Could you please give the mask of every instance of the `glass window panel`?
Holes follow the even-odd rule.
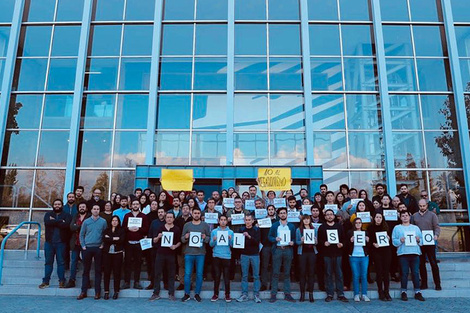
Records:
[[[7,52],[8,43],[9,41],[10,27],[0,27],[0,57],[5,57]]]
[[[39,150],[37,162],[37,166],[66,167],[67,152],[69,139],[69,131],[43,131],[40,137]]]
[[[33,207],[38,208],[51,208],[55,199],[61,199],[64,193],[65,177],[65,170],[36,170],[35,185],[33,201]],[[38,211],[33,213],[39,213]],[[40,215],[44,216],[43,214]]]
[[[37,91],[44,90],[44,85],[46,76],[47,64],[47,59],[22,59],[17,60],[15,78],[13,90],[24,91]]]
[[[234,165],[253,165],[257,164],[262,165],[268,165],[268,135],[265,133],[234,133]]]
[[[450,76],[448,70],[448,61],[443,59],[417,59],[417,69],[418,73],[419,85],[421,91],[444,91],[451,90],[450,81]]]
[[[13,129],[30,128],[34,129],[39,127],[40,119],[41,115],[42,101],[43,97],[42,95],[11,95],[10,106],[8,115],[7,128]]]
[[[85,190],[83,197],[87,199],[92,197],[92,193],[91,195],[92,190],[98,188],[102,190],[102,199],[108,199],[109,180],[110,172],[106,171],[78,170],[77,173],[78,185],[83,186]]]
[[[410,7],[411,13],[411,20],[414,21],[437,22],[442,20],[437,8],[436,3],[437,5],[437,0],[409,0]]]
[[[310,52],[311,55],[340,55],[340,50],[339,29],[338,25],[331,25],[314,24],[310,25],[309,24]]]
[[[7,169],[5,170],[0,170],[0,183],[3,188],[1,195],[0,202],[0,207],[27,207],[29,212],[30,203],[31,197],[31,193],[33,182],[33,170],[27,170]],[[26,219],[21,219],[20,221],[28,220],[26,216]]]
[[[430,197],[431,195],[431,200],[437,203],[441,209],[466,209],[465,180],[464,182],[463,172],[459,171],[429,171],[429,179],[431,190]],[[457,220],[450,220],[444,222],[460,222]],[[468,223],[468,215],[466,220]]]
[[[223,24],[198,24],[196,27],[196,42],[195,55],[227,55],[227,25]]]
[[[349,152],[350,168],[383,168],[385,164],[382,136],[379,132],[349,132]]]
[[[266,20],[266,0],[235,0],[235,20]]]
[[[2,163],[3,166],[34,166],[36,155],[38,132],[36,131],[7,131],[5,135]]]
[[[412,59],[397,59],[386,59],[387,75],[389,90],[400,91],[408,91],[417,90],[417,86],[415,72],[414,64]]]
[[[306,165],[305,137],[305,133],[271,133],[271,146],[270,153],[271,151],[270,160],[271,160],[270,164],[275,165]]]
[[[470,21],[470,17],[467,12],[470,12],[470,2],[466,0],[452,0],[451,2],[454,19],[455,22],[468,22]]]
[[[148,104],[149,102],[148,95],[132,94],[125,94],[123,95],[119,95],[117,106],[116,128],[121,129],[146,129],[148,112]]]
[[[118,56],[120,53],[120,49],[122,26],[120,25],[93,25],[92,30],[91,56]]]
[[[194,10],[195,0],[165,0],[164,9],[164,20],[194,20]]]
[[[2,0],[4,1],[0,1],[0,22],[11,22],[12,19],[15,2],[17,0]]]
[[[201,20],[227,20],[228,5],[227,0],[220,0],[216,1],[210,0],[197,0],[197,6],[196,19]]]
[[[267,130],[268,114],[268,100],[267,95],[257,94],[237,94],[234,98],[234,130]],[[251,114],[247,114],[248,111]]]
[[[205,130],[212,129],[222,129],[226,128],[227,110],[227,95],[209,94],[205,95],[197,94],[194,95],[193,114],[193,129]]]
[[[148,90],[149,88],[151,60],[151,58],[123,58],[121,61],[120,85],[119,88],[121,90]]]
[[[162,58],[160,66],[160,89],[165,90],[187,90],[191,89],[192,60],[191,58]]]
[[[191,164],[198,165],[226,165],[226,133],[214,133],[194,132],[192,135],[192,147]]]
[[[126,20],[154,20],[155,4],[155,0],[126,0]]]
[[[300,44],[300,30],[299,25],[292,25],[270,24],[269,27],[269,51],[270,55],[301,55]]]
[[[383,25],[384,44],[385,52],[386,56],[413,56],[412,44],[411,37],[410,26],[394,25]]]
[[[345,132],[314,132],[313,136],[314,146],[314,159],[315,165],[319,165],[326,169],[335,168],[347,168],[346,140]]]
[[[0,59],[0,77],[4,77],[3,76],[4,71],[5,59]]]
[[[312,90],[342,90],[343,88],[341,60],[340,58],[311,58],[311,74]]]
[[[27,22],[31,22],[53,21],[54,16],[55,6],[56,0],[34,0],[29,2],[29,8]]]
[[[107,167],[111,166],[111,148],[112,132],[106,131],[82,131],[80,135],[79,150],[79,155],[78,166],[87,167]]]
[[[327,184],[329,190],[339,191],[339,187],[341,184],[345,184],[349,185],[349,172],[347,171],[341,171],[337,172],[328,170],[323,172],[323,183]]]
[[[270,96],[270,126],[271,130],[303,130],[305,126],[304,99],[302,95],[294,95],[272,94]]]
[[[152,49],[153,25],[126,25],[124,29],[124,35],[122,51],[122,55],[129,55],[150,56]]]
[[[460,59],[460,65],[462,78],[463,88],[465,92],[470,92],[470,59]]]
[[[267,55],[266,34],[266,24],[235,24],[235,55]]]
[[[125,195],[132,194],[134,190],[135,178],[135,171],[112,171],[111,190],[114,192]]]
[[[191,95],[170,95],[160,94],[158,102],[157,129],[189,129],[190,127]]]
[[[58,1],[56,21],[81,21],[83,12],[84,4],[84,0],[62,0]]]
[[[381,0],[380,3],[381,12],[382,20],[387,21],[409,21],[407,0]]]
[[[77,56],[79,48],[80,26],[56,26],[54,30],[54,36],[52,49],[51,54],[53,56]]]
[[[378,97],[375,95],[362,95],[359,94],[355,95],[347,95],[346,97],[348,124],[349,129],[379,129],[381,126],[381,120],[380,103]]]
[[[470,57],[470,26],[456,26],[455,29],[458,48],[459,56],[462,57]],[[0,41],[1,43],[1,38]],[[0,50],[1,52],[1,47]]]
[[[439,26],[414,26],[413,28],[416,56],[443,56],[443,43],[441,38],[441,34],[443,34],[443,28]]]
[[[73,103],[73,94],[65,95],[59,94],[61,95],[46,95],[44,109],[42,125],[42,129],[70,129],[70,125]]]
[[[29,26],[27,27],[22,27],[21,32],[21,36],[24,41],[20,40],[18,55],[21,56],[48,56],[49,52],[51,36],[52,26]]]
[[[421,106],[422,110],[423,120],[424,129],[458,129],[456,117],[455,104],[452,96],[442,95],[421,95]]]
[[[118,131],[115,135],[115,140],[113,162],[113,167],[124,167],[133,168],[139,164],[144,164],[145,158],[145,146],[146,132],[122,132]]]
[[[84,104],[85,108],[84,115],[81,121],[81,127],[87,129],[104,129],[113,128],[114,118],[115,98],[116,96],[112,94],[87,94],[84,98]]]
[[[411,171],[396,171],[396,177],[397,188],[398,193],[400,184],[404,183],[408,185],[409,193],[417,199],[419,199],[420,195],[420,191],[427,189],[427,171],[409,170]]]
[[[338,20],[338,15],[337,0],[308,0],[308,12],[309,20]]]
[[[315,94],[312,98],[312,102],[313,114],[312,118],[313,122],[313,129],[345,129],[344,105],[343,96],[341,95]]]
[[[235,90],[267,90],[267,62],[265,58],[235,58]]]
[[[391,109],[392,129],[421,129],[419,106],[418,105],[418,97],[415,95],[394,95],[390,97],[390,105]]]
[[[187,25],[183,24],[184,25],[163,25],[162,55],[192,55],[193,47],[193,25],[191,24]]]
[[[372,51],[371,30],[372,32],[371,26],[367,25],[342,25],[343,51],[343,55],[373,55]]]
[[[358,20],[367,21],[371,20],[369,9],[369,0],[339,0],[340,8],[340,12],[341,20]]]
[[[119,21],[123,19],[124,5],[124,0],[96,0],[96,5],[95,3],[96,8],[95,12],[94,20],[99,21]]]
[[[425,167],[423,147],[422,136],[420,132],[394,132],[392,136],[393,136],[393,148],[396,168],[418,168]]]
[[[226,90],[227,86],[227,60],[224,58],[195,58],[194,90]]]
[[[270,67],[269,71],[270,81],[270,90],[302,90],[303,85],[302,82],[302,73],[301,58],[270,58]]]
[[[375,59],[371,58],[344,58],[345,84],[346,90],[371,91],[376,91],[378,87],[377,84],[377,75]]]
[[[271,20],[299,20],[300,16],[299,1],[297,0],[268,0],[268,8],[269,14],[268,18]]]
[[[107,59],[98,59],[94,58],[92,59],[88,59],[87,66],[85,74],[85,86],[87,90],[115,90],[116,88],[119,59],[115,58]]]
[[[446,131],[436,132],[438,131],[427,131],[424,133],[425,137],[425,143],[428,162],[427,161],[428,167],[437,168],[462,168],[462,162],[458,132]]]
[[[73,91],[74,89],[77,61],[76,59],[51,59],[50,64],[49,75],[48,79],[47,90]]]
[[[365,189],[368,195],[370,201],[374,193],[376,184],[381,183],[385,184],[385,172],[381,171],[350,171],[350,177],[351,185],[349,186],[354,186],[357,190]]]
[[[189,133],[185,132],[174,133],[158,132],[156,136],[156,164],[160,164],[165,165],[169,164],[176,165],[189,165]]]

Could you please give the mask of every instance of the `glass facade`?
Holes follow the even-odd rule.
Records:
[[[128,194],[133,190],[136,165],[322,166],[324,181],[334,191],[343,183],[366,190],[371,196],[375,183],[387,183],[393,195],[398,184],[407,183],[415,197],[425,188],[442,209],[441,222],[456,225],[468,222],[467,187],[470,176],[465,157],[470,158],[470,137],[467,133],[470,115],[470,6],[466,0],[106,0],[1,0],[0,5],[0,77],[4,78],[0,90],[0,107],[6,115],[0,134],[3,140],[0,174],[1,197],[0,214],[33,220],[56,199],[77,185],[84,185],[86,198],[94,186],[102,187],[107,198],[111,191]]]

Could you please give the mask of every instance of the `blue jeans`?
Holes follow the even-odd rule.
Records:
[[[401,291],[406,293],[407,289],[408,279],[409,270],[411,269],[412,277],[413,284],[415,293],[420,291],[419,270],[419,256],[414,254],[411,255],[403,255],[399,256],[399,260],[401,268]]]
[[[196,269],[196,283],[195,294],[200,294],[202,287],[203,277],[204,263],[205,255],[185,255],[185,273],[184,278],[185,294],[190,294],[191,281],[191,277],[194,265]]]
[[[102,267],[102,250],[98,247],[87,247],[86,250],[83,250],[83,258],[84,268],[82,284],[81,291],[86,294],[90,279],[90,273],[92,261],[94,258],[94,262],[95,280],[94,279],[95,287],[95,293],[101,293]]]
[[[362,294],[363,295],[367,295],[368,284],[367,279],[367,275],[369,260],[369,256],[360,257],[356,257],[350,256],[349,258],[352,271],[353,281],[353,285],[354,295]],[[359,283],[361,283],[362,291],[360,294]]]
[[[241,284],[242,288],[242,295],[248,295],[248,279],[250,264],[251,264],[253,272],[254,284],[253,289],[254,295],[259,295],[260,285],[260,278],[259,274],[260,268],[260,259],[259,255],[246,255],[242,254],[241,257],[242,280]]]
[[[334,296],[333,275],[335,276],[335,283],[337,296],[343,296],[344,294],[343,289],[344,285],[343,285],[342,262],[342,256],[334,257],[329,257],[325,256],[324,259],[326,275],[326,290],[327,296]]]
[[[293,256],[293,247],[286,247],[283,249],[276,246],[273,251],[273,268],[271,288],[271,295],[275,295],[277,294],[281,265],[283,266],[284,272],[284,290],[283,290],[285,294],[291,294],[290,283],[290,273]]]
[[[45,242],[44,248],[45,260],[45,275],[43,279],[43,283],[49,283],[53,271],[54,257],[56,258],[57,264],[57,273],[60,282],[65,282],[65,263],[64,258],[66,243],[57,243]]]
[[[83,251],[80,245],[75,245],[74,249],[72,250],[71,257],[70,277],[71,280],[76,280],[76,276],[78,268],[78,262],[80,255],[80,254]],[[83,254],[82,257],[83,259]]]

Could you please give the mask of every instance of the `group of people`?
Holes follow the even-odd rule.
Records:
[[[307,189],[301,189],[297,198],[291,189],[281,193],[260,191],[253,185],[240,196],[234,188],[213,192],[209,198],[200,190],[155,193],[149,189],[137,188],[132,195],[124,196],[113,193],[110,201],[101,200],[101,189],[95,189],[90,200],[83,200],[83,187],[78,187],[73,193],[69,193],[65,205],[59,198],[53,202],[53,210],[46,213],[44,219],[46,229],[45,256],[45,275],[39,288],[48,288],[56,257],[60,288],[74,288],[80,256],[84,266],[81,290],[78,300],[86,298],[90,283],[91,266],[94,261],[94,276],[95,299],[101,299],[102,272],[104,272],[104,299],[109,299],[111,275],[114,281],[113,298],[118,300],[120,289],[129,289],[133,272],[133,289],[141,289],[141,268],[145,259],[150,284],[146,289],[153,290],[151,301],[160,299],[161,282],[168,291],[170,300],[175,300],[175,290],[184,290],[183,302],[190,300],[191,287],[195,279],[194,299],[199,303],[203,280],[212,277],[214,293],[211,301],[218,301],[222,276],[224,280],[224,300],[231,303],[230,282],[234,279],[237,268],[241,268],[242,295],[235,300],[241,302],[248,301],[249,280],[253,280],[253,301],[260,303],[260,292],[270,290],[270,302],[276,302],[281,276],[285,300],[295,302],[291,292],[291,279],[300,281],[300,302],[306,301],[315,302],[313,296],[315,277],[320,290],[326,291],[326,302],[332,301],[336,290],[337,300],[348,302],[343,292],[353,285],[354,301],[370,301],[367,295],[368,283],[373,282],[370,275],[374,267],[380,301],[392,301],[389,291],[391,279],[401,282],[401,300],[407,301],[408,276],[411,270],[415,299],[424,301],[421,290],[428,288],[426,261],[430,262],[436,291],[441,289],[436,247],[440,231],[437,215],[440,210],[423,189],[419,202],[408,193],[408,185],[402,184],[398,195],[392,198],[383,184],[376,184],[373,199],[369,199],[366,191],[341,185],[337,195],[323,184],[311,199]],[[65,278],[65,269],[70,264],[69,282]],[[121,285],[121,271],[125,276]],[[175,288],[176,278],[180,285]]]

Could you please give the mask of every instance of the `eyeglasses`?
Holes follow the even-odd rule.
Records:
[[[421,195],[421,198],[427,198],[429,196],[427,195]]]

